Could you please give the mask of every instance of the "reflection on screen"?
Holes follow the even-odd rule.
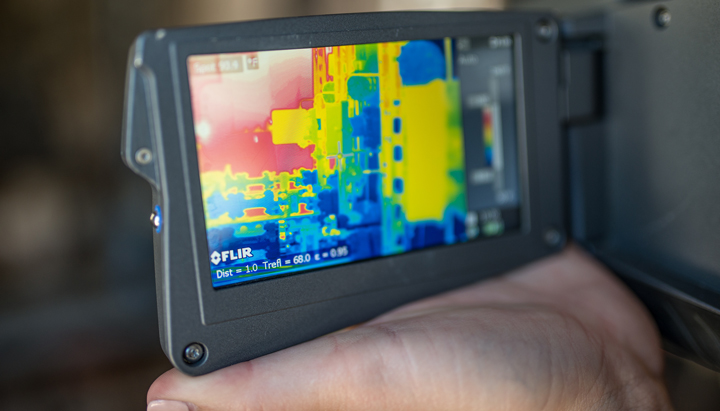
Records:
[[[320,48],[190,56],[187,62],[213,285],[217,287],[269,277],[500,234],[519,225],[517,167],[511,37],[506,36],[504,45],[494,47],[489,39],[451,39],[411,41]]]

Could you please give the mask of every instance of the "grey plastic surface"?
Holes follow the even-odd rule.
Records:
[[[403,303],[491,276],[557,251],[562,243],[547,247],[542,238],[546,230],[553,227],[564,234],[561,174],[562,169],[558,104],[558,44],[539,42],[533,34],[536,22],[553,17],[542,13],[489,13],[471,12],[437,13],[417,12],[326,16],[263,21],[147,32],[138,37],[130,56],[127,93],[123,156],[129,167],[156,185],[155,200],[165,217],[161,232],[155,235],[157,287],[163,349],[174,366],[188,374],[197,375],[272,352],[369,319]],[[372,260],[217,290],[212,288],[203,213],[185,59],[189,54],[309,47],[468,35],[477,36],[513,33],[522,45],[518,50],[519,132],[522,185],[523,230],[506,236]],[[192,366],[182,361],[182,350],[192,342],[202,343],[208,351],[205,358]],[[149,138],[156,168],[141,168],[132,155],[137,148],[146,146]],[[149,131],[141,118],[143,104],[147,104]]]
[[[720,4],[712,0],[690,0],[666,3],[672,14],[671,26],[661,31],[652,24],[652,17],[656,4],[641,4],[613,13],[610,17],[607,48],[607,76],[610,80],[607,109],[609,170],[608,246],[651,261],[683,276],[704,280],[706,288],[720,293],[720,132],[720,46],[719,39]]]
[[[715,369],[720,369],[720,191],[720,47],[719,39],[720,4],[713,0],[687,0],[683,1],[627,3],[607,10],[600,26],[603,30],[604,97],[603,114],[588,124],[571,124],[568,135],[569,141],[571,184],[572,232],[620,275],[645,303],[657,321],[669,349]],[[655,24],[654,17],[658,6],[667,7],[673,17],[669,26],[661,29]],[[587,34],[581,24],[565,25],[573,29],[571,36]]]

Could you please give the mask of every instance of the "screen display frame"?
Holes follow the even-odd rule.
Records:
[[[504,235],[510,235],[513,231],[522,230],[521,205],[520,197],[522,197],[520,183],[520,165],[518,164],[519,150],[517,149],[518,141],[517,130],[520,125],[520,120],[517,113],[522,105],[518,103],[522,96],[522,92],[518,90],[518,84],[520,84],[521,74],[515,69],[515,65],[520,59],[521,48],[516,44],[516,40],[513,35],[506,34],[489,37],[461,37],[459,38],[465,40],[466,48],[473,44],[472,48],[464,51],[469,52],[495,53],[496,60],[499,52],[508,55],[508,60],[503,60],[503,64],[509,64],[511,74],[506,81],[510,83],[512,100],[510,100],[512,109],[508,109],[501,113],[503,120],[497,120],[503,122],[503,130],[511,130],[506,134],[500,134],[500,146],[507,146],[512,148],[512,152],[504,154],[501,148],[499,153],[505,160],[499,163],[509,163],[513,167],[504,167],[511,170],[496,177],[505,180],[510,176],[510,186],[513,187],[512,192],[517,199],[506,205],[485,206],[481,208],[472,205],[470,197],[471,193],[474,189],[471,185],[470,181],[469,158],[473,156],[482,156],[483,161],[487,161],[482,152],[477,151],[477,146],[474,147],[476,151],[468,151],[468,133],[477,132],[487,132],[482,129],[474,128],[468,129],[462,126],[467,125],[469,120],[465,117],[464,113],[468,110],[476,109],[476,107],[470,108],[462,101],[467,101],[473,96],[465,94],[469,85],[467,84],[468,80],[463,81],[463,76],[456,73],[462,73],[465,66],[458,62],[457,59],[462,57],[463,51],[454,51],[452,52],[456,59],[453,63],[455,73],[454,77],[459,94],[457,98],[462,99],[455,102],[457,105],[458,115],[461,115],[460,122],[461,125],[460,130],[462,133],[460,137],[463,141],[463,150],[460,157],[464,157],[463,164],[463,171],[466,178],[461,182],[464,191],[463,194],[466,209],[465,213],[473,213],[476,221],[478,214],[485,215],[494,215],[488,212],[494,212],[497,216],[508,214],[506,215],[513,217],[509,220],[504,220],[501,216],[499,221],[510,225],[505,225],[505,229],[498,233],[481,235],[479,225],[474,226],[477,238],[460,239],[456,233],[453,242],[448,243],[427,245],[400,252],[393,252],[389,253],[378,250],[377,254],[372,255],[368,257],[352,258],[348,261],[334,263],[330,258],[316,265],[314,261],[319,261],[320,249],[314,249],[303,251],[300,257],[305,257],[305,262],[310,264],[306,267],[293,267],[287,259],[285,264],[291,266],[292,268],[285,272],[281,271],[274,274],[263,274],[261,265],[258,275],[247,275],[248,278],[233,278],[225,279],[213,275],[213,285],[215,289],[245,285],[251,282],[260,281],[264,281],[273,278],[290,275],[298,275],[310,271],[347,264],[353,264],[362,261],[412,252],[418,252],[431,247],[438,247],[457,244],[469,241],[475,241],[481,238],[496,237]],[[212,272],[218,271],[231,272],[234,270],[246,270],[251,271],[251,265],[255,263],[255,271],[258,271],[258,265],[260,261],[251,259],[249,263],[241,262],[241,252],[240,248],[248,246],[239,242],[234,247],[226,248],[231,251],[223,251],[224,249],[218,248],[210,249],[209,252],[213,252],[217,259],[211,267]],[[225,58],[227,63],[232,58],[236,63],[240,53],[233,54],[209,54],[193,55],[189,56],[186,64],[189,68],[198,63],[207,64],[209,57],[213,61],[219,57],[221,59]],[[431,141],[425,133],[417,136],[410,134],[406,137],[412,140],[405,144],[404,148],[409,149],[408,144],[427,144]],[[197,100],[199,96],[193,94],[193,82],[202,80],[205,73],[190,74],[191,96],[196,99],[193,103],[196,109],[201,103]],[[250,52],[250,55],[257,55],[262,58],[269,59],[273,52],[282,52],[283,50],[262,50]],[[339,247],[346,242],[342,241],[339,244],[327,246],[323,254],[327,255],[329,251],[335,251],[329,247]],[[392,47],[397,41],[382,43],[372,43],[372,45],[388,45]],[[243,72],[250,69],[242,69],[245,64],[241,59],[240,64],[240,70],[232,69],[238,72]],[[427,39],[427,40],[439,42],[445,42],[450,40],[450,37],[443,39]],[[291,51],[307,51],[309,56],[312,49],[291,49]],[[237,263],[232,263],[228,264],[224,263],[225,259],[237,260]],[[503,42],[503,45],[493,47],[492,42],[494,39],[498,43]],[[212,76],[213,80],[211,84],[215,84],[217,72],[213,71]],[[207,238],[209,243],[210,228],[206,227]],[[509,44],[504,43],[502,39],[513,39]],[[352,257],[353,249],[348,240],[348,246],[350,246],[350,256]],[[274,264],[279,255],[269,259]],[[482,84],[485,78],[477,78],[477,82]],[[194,121],[198,119],[198,114],[193,112],[193,117]],[[232,168],[235,173],[238,167],[243,167],[237,164]],[[210,203],[205,199],[203,204],[206,208]],[[222,262],[220,260],[220,251],[224,254]],[[455,47],[455,38],[452,43],[446,43]],[[194,92],[198,94],[200,89],[195,87]],[[315,260],[308,259],[311,255],[315,255]],[[208,214],[207,210],[204,210],[206,219]],[[247,96],[251,101],[254,96]],[[351,233],[353,229],[349,227],[348,231]],[[489,201],[496,202],[494,197]],[[268,221],[277,220],[278,218],[266,220]],[[237,256],[235,256],[235,249],[237,249]],[[412,224],[408,221],[405,221],[406,224]],[[200,139],[196,144],[201,144]],[[263,220],[256,223],[261,224]],[[415,143],[411,142],[416,138]],[[490,72],[486,76],[491,76]],[[193,76],[197,78],[193,81]],[[315,190],[320,190],[317,186]],[[383,228],[388,228],[384,224]],[[380,82],[384,81],[381,77]],[[197,134],[197,128],[194,133]],[[242,250],[251,250],[248,248]],[[517,213],[517,217],[513,216]],[[290,258],[286,256],[282,258]]]
[[[465,274],[483,260],[483,255],[471,260],[467,256],[477,256],[478,250],[497,249],[483,252],[499,255],[507,248],[530,247],[533,241],[527,237],[536,229],[533,223],[539,208],[534,202],[537,183],[529,178],[539,173],[534,154],[529,153],[527,118],[527,101],[532,101],[533,93],[526,81],[526,73],[533,71],[527,62],[532,59],[532,49],[525,44],[531,35],[530,27],[517,20],[480,25],[469,22],[424,26],[412,26],[389,29],[324,32],[278,36],[256,36],[209,41],[177,41],[169,48],[175,88],[180,94],[176,100],[176,106],[189,209],[198,296],[203,324],[209,325],[349,296],[436,280],[440,278]],[[484,37],[510,34],[514,37],[516,86],[518,158],[520,182],[521,231],[498,237],[433,248],[330,267],[224,288],[214,289],[212,284],[196,149],[187,64],[187,58],[193,55],[291,49],[441,38],[446,37]]]

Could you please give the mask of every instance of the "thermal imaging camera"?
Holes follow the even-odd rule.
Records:
[[[189,374],[202,374],[236,362],[251,359],[372,318],[398,305],[487,277],[542,257],[560,248],[564,231],[561,192],[560,129],[557,109],[558,44],[535,35],[536,24],[555,25],[550,16],[538,14],[416,12],[308,17],[148,32],[138,37],[130,54],[123,156],[128,165],[152,184],[154,195],[155,255],[162,344],[173,365]]]
[[[532,12],[405,12],[307,17],[149,31],[139,36],[131,49],[128,68],[122,155],[127,165],[152,185],[157,296],[162,347],[174,366],[188,375],[198,375],[273,352],[370,319],[404,303],[493,276],[561,250],[568,232],[566,151],[564,141],[563,71],[560,23],[551,14]]]

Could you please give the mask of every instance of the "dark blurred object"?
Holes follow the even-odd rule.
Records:
[[[720,167],[720,145],[717,136],[720,120],[715,113],[720,105],[717,89],[720,49],[714,39],[718,37],[718,9],[716,0],[688,0],[680,2],[642,1],[594,1],[585,4],[603,8],[586,15],[568,14],[563,20],[565,75],[571,91],[580,83],[580,93],[568,93],[569,175],[573,238],[582,243],[616,272],[646,305],[656,320],[670,351],[706,366],[720,370],[720,200],[720,186],[715,178]],[[585,105],[590,109],[577,115],[578,102],[593,99],[594,104]],[[568,8],[567,2],[542,0],[542,4]],[[586,76],[593,64],[596,76]],[[602,86],[595,91],[584,83]]]
[[[0,386],[1,410],[6,411],[39,411],[43,410],[64,411],[120,411],[144,409],[146,392],[149,385],[154,379],[169,367],[163,355],[151,358],[140,358],[140,363],[124,365],[106,366],[99,370],[92,369],[62,377],[35,379],[22,383],[6,383]]]
[[[676,411],[715,411],[720,409],[720,374],[716,373],[693,362],[668,354],[666,358],[666,364],[665,379],[672,402]]]

